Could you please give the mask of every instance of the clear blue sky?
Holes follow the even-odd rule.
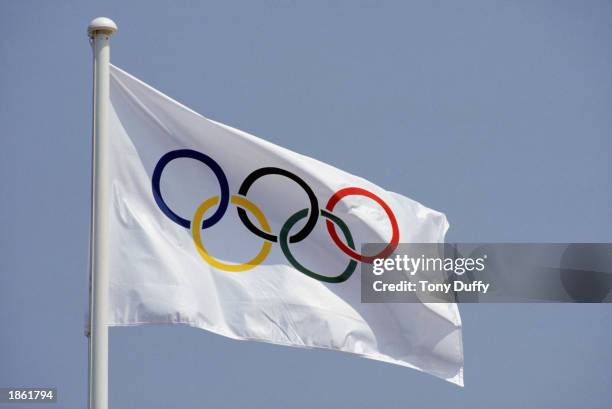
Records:
[[[92,58],[85,32],[89,20],[101,14],[115,19],[120,31],[112,41],[112,62],[203,114],[332,164],[447,213],[451,225],[448,241],[535,242],[612,242],[612,1],[382,1],[304,2],[280,0],[234,3],[182,1],[138,2],[4,1],[0,1],[0,176],[0,386],[57,386],[61,408],[85,408],[87,383],[87,344],[83,331],[87,299],[87,278]],[[610,305],[533,305],[463,305],[466,389],[408,369],[341,354],[234,341],[191,328],[173,326],[122,328],[110,330],[110,408],[259,408],[602,408],[612,408],[612,309]]]

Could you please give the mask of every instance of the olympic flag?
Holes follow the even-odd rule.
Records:
[[[118,68],[111,66],[109,128],[109,190],[111,194],[109,214],[109,326],[157,323],[187,324],[235,339],[255,340],[290,346],[336,350],[418,369],[463,386],[463,356],[460,316],[456,304],[361,304],[359,263],[371,263],[374,258],[391,254],[398,242],[442,242],[448,226],[445,216],[401,195],[389,192],[363,179],[199,115]],[[379,255],[360,255],[361,243],[389,243]]]

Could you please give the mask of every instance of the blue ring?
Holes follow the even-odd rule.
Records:
[[[205,154],[189,149],[182,149],[173,151],[167,153],[161,157],[155,167],[152,177],[152,185],[153,195],[156,202],[161,211],[169,218],[176,223],[185,228],[190,229],[191,222],[179,216],[170,209],[162,198],[160,187],[160,182],[162,173],[166,165],[174,159],[183,158],[189,158],[197,160],[205,164],[213,171],[219,182],[221,194],[219,204],[217,210],[208,218],[202,221],[202,229],[210,227],[214,225],[222,218],[228,207],[230,198],[228,181],[223,171],[217,162]]]

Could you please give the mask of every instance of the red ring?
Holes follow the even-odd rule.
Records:
[[[364,189],[355,187],[349,187],[338,190],[329,200],[326,206],[326,210],[332,212],[336,204],[344,197],[352,195],[358,195],[365,196],[377,202],[385,211],[391,223],[392,229],[392,237],[390,243],[379,253],[373,256],[365,256],[354,251],[341,241],[336,231],[335,226],[330,220],[326,220],[327,229],[334,243],[346,254],[352,258],[362,262],[372,264],[376,258],[385,258],[395,250],[399,242],[399,229],[396,218],[388,205],[378,196]]]

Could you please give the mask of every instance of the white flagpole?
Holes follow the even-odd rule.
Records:
[[[109,39],[117,30],[116,24],[108,18],[100,17],[93,20],[88,27],[88,34],[92,42],[94,55],[93,118],[92,150],[92,198],[90,244],[91,259],[90,272],[90,326],[89,349],[89,409],[108,409],[108,334],[107,319],[108,297],[108,256],[107,258],[109,192],[108,173],[108,129],[107,122],[110,99],[109,87],[110,63],[110,52]]]

